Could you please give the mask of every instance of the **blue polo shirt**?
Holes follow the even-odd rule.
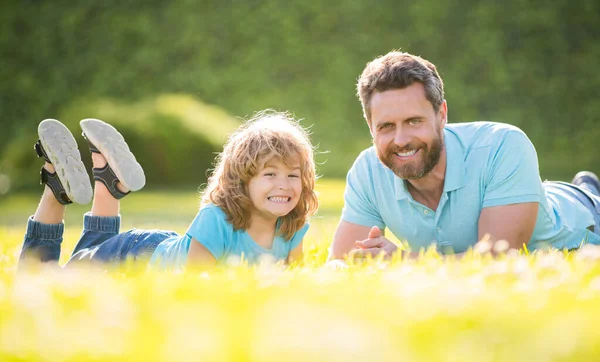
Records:
[[[244,229],[234,229],[232,224],[227,220],[227,216],[221,208],[213,204],[209,204],[201,208],[185,234],[181,236],[175,236],[165,240],[158,245],[151,258],[149,266],[156,269],[181,270],[185,267],[190,245],[194,238],[205,247],[214,257],[219,265],[227,265],[234,258],[238,259],[242,258],[252,265],[268,259],[274,262],[285,261],[288,257],[290,252],[300,244],[309,227],[308,222],[288,240],[279,234],[274,237],[272,247],[268,249],[258,245]]]
[[[561,249],[578,248],[584,241],[600,245],[600,236],[590,232],[586,229],[595,223],[590,211],[559,184],[543,183],[540,178],[536,151],[531,142],[521,130],[511,125],[487,122],[448,124],[444,130],[444,140],[447,158],[447,164],[443,192],[437,210],[433,210],[415,201],[407,190],[405,182],[379,161],[374,146],[361,153],[348,173],[345,194],[345,205],[341,215],[343,220],[368,227],[377,226],[382,230],[386,227],[399,239],[407,242],[413,250],[425,249],[435,242],[440,251],[464,252],[478,241],[478,219],[483,208],[517,203],[534,202],[540,203],[535,229],[527,247],[532,250],[548,245]]]

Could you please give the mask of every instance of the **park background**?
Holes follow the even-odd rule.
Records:
[[[600,361],[600,252],[594,249],[573,253],[506,254],[492,259],[483,247],[459,260],[442,258],[432,250],[417,260],[371,261],[342,270],[322,268],[343,203],[344,176],[357,155],[372,142],[355,93],[355,81],[367,62],[395,48],[420,55],[436,64],[445,83],[450,123],[483,120],[511,123],[525,130],[539,152],[541,178],[568,180],[580,169],[600,171],[596,140],[600,137],[599,116],[600,2],[593,0],[571,1],[324,1],[271,0],[225,1],[112,1],[92,2],[12,0],[0,2],[0,361],[255,360],[259,361],[354,360],[451,361]],[[147,187],[122,201],[123,229],[156,227],[184,232],[198,209],[198,190],[228,134],[254,112],[267,108],[291,111],[310,131],[318,148],[320,208],[305,239],[305,263],[285,269],[274,266],[253,269],[242,267],[200,273],[192,270],[180,275],[120,270],[112,274],[63,271],[32,276],[15,273],[27,216],[32,214],[39,198],[39,161],[33,151],[38,123],[44,118],[58,118],[70,128],[80,144],[84,163],[90,160],[77,123],[84,118],[101,118],[121,130],[147,173]],[[61,264],[67,260],[81,230],[81,216],[90,205],[70,205],[65,216],[66,229]]]
[[[317,156],[320,174],[327,178],[343,178],[358,153],[370,145],[370,137],[355,91],[356,79],[368,61],[395,48],[420,55],[436,64],[445,84],[450,123],[484,120],[509,123],[524,129],[538,150],[542,178],[568,180],[578,171],[584,169],[600,172],[600,159],[597,155],[600,78],[597,65],[600,54],[600,4],[593,0],[548,2],[527,0],[495,1],[318,1],[278,0],[252,1],[117,1],[93,2],[43,1],[6,1],[0,5],[0,169],[0,193],[36,189],[39,164],[32,149],[38,123],[45,118],[58,118],[78,134],[78,121],[84,118],[100,118],[121,128],[148,174],[148,188],[196,187],[206,181],[207,170],[226,137],[241,120],[264,108],[290,111],[312,130],[314,142],[322,153]]]

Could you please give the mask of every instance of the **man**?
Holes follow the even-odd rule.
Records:
[[[349,254],[358,257],[383,253],[388,256],[396,252],[397,246],[384,237],[385,226],[399,239],[407,241],[413,252],[435,244],[441,253],[463,253],[486,235],[493,241],[506,240],[510,248],[522,248],[525,244],[530,251],[546,245],[561,249],[575,249],[586,243],[600,244],[600,182],[592,172],[580,172],[572,183],[541,182],[535,148],[525,134],[518,128],[505,124],[486,122],[447,124],[448,105],[444,98],[443,82],[433,64],[412,54],[393,51],[368,63],[357,83],[358,94],[374,145],[362,152],[348,173],[344,208],[330,251],[330,259],[340,259]]]

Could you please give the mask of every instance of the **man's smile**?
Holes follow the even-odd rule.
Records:
[[[393,153],[394,157],[394,158],[398,159],[402,161],[406,161],[411,160],[417,157],[417,155],[421,149],[420,148],[418,149],[414,149],[406,151],[398,152]]]

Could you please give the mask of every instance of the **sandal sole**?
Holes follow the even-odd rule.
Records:
[[[70,131],[59,121],[52,119],[46,119],[39,124],[38,129],[38,135],[43,147],[55,170],[64,188],[67,195],[73,202],[81,204],[88,204],[92,199],[93,193],[89,176],[81,159],[81,155],[76,142]]]
[[[123,137],[114,127],[98,119],[84,119],[79,123],[85,135],[98,149],[105,158],[119,180],[125,187],[131,191],[137,191],[144,187],[145,183],[145,175],[143,169],[136,159]]]

